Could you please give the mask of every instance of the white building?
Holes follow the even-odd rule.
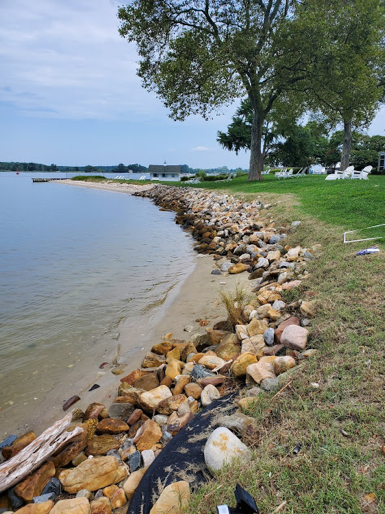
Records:
[[[149,165],[148,171],[150,175],[150,180],[163,181],[180,181],[181,177],[182,169],[181,165]]]

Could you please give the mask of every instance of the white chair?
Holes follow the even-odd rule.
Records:
[[[345,171],[335,170],[337,171],[333,174],[327,175],[325,179],[326,180],[331,181],[329,180],[334,180],[350,178],[351,174],[354,170],[354,166],[349,166],[349,167],[344,170]]]
[[[261,175],[268,175],[270,172],[270,168],[269,168],[266,170],[261,172]]]
[[[306,176],[306,172],[308,169],[308,167],[304,167],[300,169],[297,173],[293,174],[293,177],[301,177]]]
[[[283,169],[279,172],[275,172],[275,177],[279,179],[282,178],[286,178],[287,174],[287,168],[281,168]]]
[[[352,179],[358,179],[362,180],[362,179],[366,180],[368,179],[368,175],[371,171],[373,167],[369,165],[370,166],[367,166],[362,170],[361,171],[353,170],[351,176]]]

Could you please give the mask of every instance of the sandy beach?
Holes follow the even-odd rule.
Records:
[[[84,409],[92,402],[99,402],[108,405],[115,399],[121,375],[116,376],[112,373],[113,361],[117,358],[117,363],[123,367],[125,374],[135,368],[140,366],[145,353],[155,344],[161,341],[161,337],[167,333],[172,332],[174,337],[188,340],[192,335],[205,333],[205,327],[200,326],[199,319],[208,320],[211,327],[218,321],[226,318],[225,310],[220,300],[219,290],[233,290],[237,284],[250,285],[246,274],[225,276],[212,275],[211,271],[218,267],[211,256],[196,255],[194,265],[186,271],[186,279],[170,292],[153,324],[143,326],[121,323],[119,330],[120,335],[118,341],[120,352],[117,357],[116,349],[111,350],[107,349],[103,355],[97,353],[90,355],[86,363],[79,367],[68,369],[65,381],[52,389],[43,399],[39,398],[36,403],[23,406],[23,412],[0,414],[1,438],[11,433],[18,435],[31,429],[38,434],[64,414],[62,408],[63,402],[74,395],[79,395],[81,399],[73,407]],[[58,183],[131,194],[143,188],[149,189],[153,185],[147,186],[108,183],[104,184],[70,181],[58,181]],[[95,384],[101,386],[93,391],[88,390]],[[109,363],[102,370],[99,366],[104,362]]]

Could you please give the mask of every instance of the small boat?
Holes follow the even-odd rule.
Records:
[[[19,171],[18,172],[17,170],[16,175],[19,175]]]

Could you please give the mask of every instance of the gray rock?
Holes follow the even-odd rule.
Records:
[[[54,493],[47,493],[35,497],[32,499],[32,503],[36,504],[39,503],[43,503],[50,500],[54,501],[56,497]]]
[[[290,263],[286,261],[284,261],[279,264],[279,268],[288,268],[292,269],[296,266],[295,265],[294,263]]]
[[[108,412],[111,418],[117,418],[125,420],[130,416],[135,409],[135,406],[131,404],[127,403],[114,403],[109,407]]]
[[[304,256],[305,260],[307,261],[314,260],[314,256],[308,251],[305,251]]]
[[[258,260],[257,265],[256,263],[256,268],[267,268],[269,266],[269,262],[268,259],[261,257]]]
[[[242,244],[238,246],[233,252],[234,255],[241,255],[245,252],[246,246],[245,244]]]
[[[155,455],[153,450],[149,449],[150,450],[146,450],[142,451],[142,453],[143,467],[147,467],[151,465],[151,464],[155,459]]]
[[[90,491],[86,489],[82,489],[76,494],[76,498],[82,498],[82,497],[86,498],[90,501],[92,501],[94,498],[94,494]]]
[[[162,444],[165,445],[172,439],[172,435],[166,430],[164,430],[162,438]]]
[[[122,445],[121,448],[123,450],[125,450],[129,448],[133,445],[133,439],[126,439]]]
[[[293,221],[291,225],[293,228],[297,227],[301,225],[301,221]]]
[[[244,434],[249,426],[254,424],[254,419],[240,412],[235,413],[229,416],[225,414],[217,416],[215,419],[216,423],[217,424],[241,435]]]
[[[141,467],[141,455],[139,451],[136,451],[136,452],[128,456],[128,463],[131,474],[134,470],[135,471]]]
[[[275,391],[279,390],[279,378],[277,377],[275,378],[265,378],[260,384],[261,388],[266,391]]]
[[[301,325],[302,327],[306,327],[310,325],[311,325],[311,323],[310,319],[306,318],[302,318],[304,319],[301,319]]]
[[[275,244],[277,243],[281,240],[281,236],[277,234],[275,235],[273,235],[269,240],[269,244]]]
[[[252,397],[258,397],[263,392],[260,387],[259,387],[256,386],[251,388],[246,391],[246,395]]]
[[[272,346],[274,343],[274,335],[275,333],[273,328],[267,328],[264,333],[263,335],[265,343],[269,346]]]
[[[0,452],[4,447],[11,446],[13,442],[17,439],[17,436],[13,435],[10,435],[0,443]]]
[[[272,306],[272,308],[278,311],[282,310],[284,309],[286,305],[285,302],[284,302],[280,300],[275,300]]]
[[[115,449],[111,450],[109,450],[106,455],[108,456],[112,456],[116,458],[117,458],[120,462],[121,458],[119,451]]]
[[[212,275],[221,275],[221,271],[218,269],[213,269],[211,272]]]
[[[221,265],[221,269],[219,269],[223,272],[228,272],[229,268],[233,266],[233,263],[232,263],[228,261],[225,262]]]
[[[52,494],[54,494],[55,498],[59,496],[61,494],[62,490],[60,482],[57,478],[54,477],[49,481],[43,489],[41,495]]]
[[[194,327],[190,325],[186,326],[183,329],[184,331],[189,333],[193,331],[194,329]]]
[[[103,489],[99,489],[96,493],[95,492],[94,499],[98,499],[104,496]]]
[[[7,493],[10,504],[13,510],[17,510],[23,506],[25,502],[24,501],[24,500],[17,495],[16,495],[15,491],[15,487],[13,487],[9,489]]]
[[[251,456],[251,453],[248,447],[236,436],[229,430],[224,427],[219,427],[211,434],[206,443],[204,450],[204,456],[206,465],[211,472],[219,471],[225,464],[230,463],[232,459],[239,457],[243,460]]]
[[[196,364],[193,369],[192,374],[191,372],[191,377],[196,380],[204,378],[208,378],[210,377],[217,376],[213,373],[212,373],[206,369],[203,365]]]
[[[162,427],[167,425],[168,423],[168,416],[164,415],[156,414],[152,419]]]

